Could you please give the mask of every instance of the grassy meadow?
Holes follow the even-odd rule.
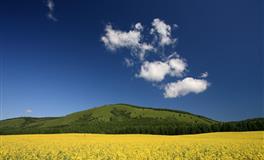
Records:
[[[117,135],[95,134],[43,134],[21,135],[9,135],[1,136],[0,160],[127,160],[186,160],[197,160],[201,159],[216,160],[218,159],[229,160],[237,159],[242,160],[264,160],[264,131],[257,131],[255,132],[231,132],[213,133],[190,135],[169,136],[153,135],[141,135],[137,134]]]

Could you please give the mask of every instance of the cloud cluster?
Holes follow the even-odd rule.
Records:
[[[53,21],[58,21],[58,20],[54,15],[54,10],[55,4],[53,0],[47,0],[46,3],[47,9],[48,7],[48,11],[47,15],[48,19],[52,20]]]
[[[190,77],[185,77],[188,65],[185,59],[181,58],[174,50],[174,45],[176,42],[176,38],[174,38],[172,32],[174,28],[167,24],[162,20],[156,17],[152,22],[150,28],[148,32],[144,31],[143,25],[139,22],[133,25],[131,29],[127,31],[123,31],[118,29],[114,29],[111,24],[106,25],[104,34],[101,38],[101,40],[104,44],[106,48],[112,51],[116,51],[123,48],[128,49],[131,57],[129,58],[125,57],[124,61],[127,67],[138,67],[136,77],[141,78],[147,81],[160,85],[164,92],[163,94],[165,98],[174,98],[184,96],[190,93],[194,93],[198,94],[204,91],[209,87],[209,83],[204,78],[209,77],[207,72],[202,73],[199,77],[203,79],[197,79]],[[167,77],[178,78],[177,82],[172,82],[165,84],[163,82]],[[152,59],[154,58],[149,56],[152,55],[157,59]],[[178,27],[175,23],[173,27]],[[183,78],[182,80],[178,80],[181,78]]]

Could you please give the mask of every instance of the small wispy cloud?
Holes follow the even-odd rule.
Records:
[[[28,113],[32,113],[33,112],[32,109],[26,109],[25,112]]]
[[[124,60],[125,64],[127,67],[131,67],[134,66],[134,63],[132,59],[126,58]]]
[[[208,72],[205,72],[201,74],[200,77],[203,78],[207,78],[209,76]]]
[[[54,14],[55,4],[53,0],[47,0],[46,3],[47,9],[48,7],[48,11],[47,15],[48,19],[49,19],[56,22],[57,21],[59,20],[54,16]]]

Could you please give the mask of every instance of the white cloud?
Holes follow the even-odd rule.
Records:
[[[207,73],[209,72],[205,72],[201,74],[200,77],[203,78],[207,78],[209,74]]]
[[[209,87],[209,83],[205,80],[201,79],[195,79],[191,77],[187,77],[182,80],[180,80],[176,82],[166,84],[165,88],[164,97],[167,98],[174,98],[187,95],[187,94],[192,93],[196,93],[196,94],[200,93],[204,91]]]
[[[105,45],[108,49],[115,51],[117,49],[122,48],[126,48],[131,49],[133,54],[137,54],[135,55],[141,60],[143,60],[146,52],[154,49],[152,45],[146,43],[141,41],[142,36],[141,35],[141,31],[143,30],[143,26],[139,23],[137,23],[134,28],[134,29],[127,31],[115,30],[111,25],[107,25],[105,29],[105,35],[101,37],[101,40]]]
[[[170,75],[172,76],[181,77],[183,73],[186,69],[187,67],[187,63],[185,63],[182,59],[178,58],[172,58],[174,59],[170,59],[168,62],[169,65],[171,69],[170,71]]]
[[[153,34],[158,34],[159,44],[161,46],[170,45],[174,43],[175,43],[176,39],[173,39],[171,36],[171,26],[166,24],[165,22],[157,18],[153,20],[152,25],[153,28],[152,28],[150,33]]]
[[[28,113],[32,113],[33,112],[32,109],[26,109],[25,112]]]
[[[129,48],[134,48],[138,46],[140,41],[141,35],[140,31],[136,30],[131,30],[127,32],[125,32],[118,30],[114,30],[111,25],[107,25],[105,29],[106,33],[101,39],[102,41],[106,46],[108,48],[112,50],[114,50],[118,48],[124,47]]]
[[[141,67],[140,74],[137,76],[146,79],[144,80],[153,81],[158,81],[156,82],[162,81],[169,72],[170,68],[168,64],[160,61],[150,62],[146,61],[146,63],[145,61]]]
[[[179,77],[183,74],[187,67],[187,65],[182,59],[178,58],[173,58],[164,62],[160,61],[149,62],[147,61],[144,62],[140,69],[140,73],[137,76],[149,81],[153,81],[158,82],[162,81],[165,77],[167,75]]]
[[[53,0],[47,0],[46,6],[48,7],[48,12],[47,16],[50,20],[55,21],[57,21],[57,18],[53,15],[54,11],[55,4]]]

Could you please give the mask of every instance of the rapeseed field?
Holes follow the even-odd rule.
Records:
[[[235,160],[264,160],[264,131],[257,132],[236,132],[214,133],[191,135],[170,136],[148,135],[116,135],[94,134],[48,134],[26,135],[13,135],[1,136],[0,160]]]

